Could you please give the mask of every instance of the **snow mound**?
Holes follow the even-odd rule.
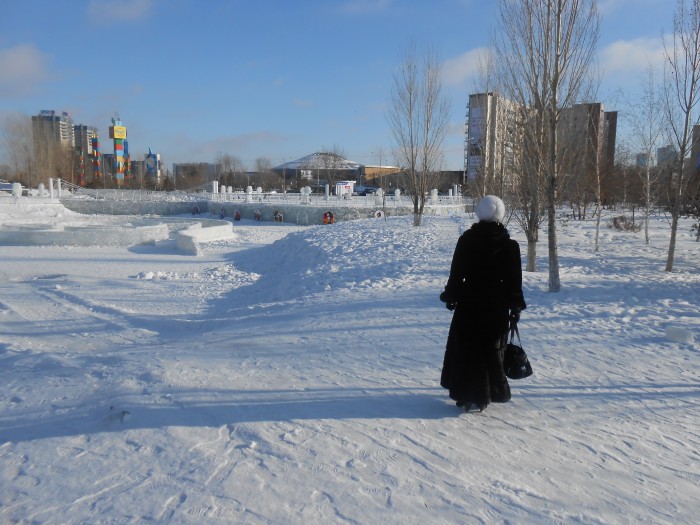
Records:
[[[671,326],[665,327],[665,334],[666,338],[672,341],[689,344],[694,344],[694,335],[692,331],[686,328]]]
[[[668,226],[664,217],[653,217],[650,246],[628,232],[603,231],[599,253],[593,252],[594,222],[570,221],[561,227],[562,291],[549,294],[545,254],[540,254],[539,270],[523,274],[526,308],[519,331],[536,374],[511,384],[513,400],[470,415],[458,410],[438,382],[452,315],[437,298],[445,283],[458,236],[473,222],[469,216],[427,218],[419,229],[402,217],[314,226],[236,223],[237,237],[203,242],[200,258],[181,253],[172,242],[134,246],[14,246],[0,251],[0,523],[226,523],[306,525],[324,523],[627,523],[691,524],[697,522],[700,401],[700,373],[690,354],[662,336],[688,343],[700,324],[698,307],[700,246],[689,233],[679,235],[676,272],[660,272]],[[525,255],[526,236],[511,224],[511,232]],[[31,215],[21,226],[53,221]],[[678,231],[690,232],[689,219]]]

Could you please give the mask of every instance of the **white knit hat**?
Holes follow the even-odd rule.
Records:
[[[476,214],[479,220],[489,222],[502,222],[505,215],[505,206],[503,202],[499,197],[492,195],[488,195],[480,200],[476,208]]]

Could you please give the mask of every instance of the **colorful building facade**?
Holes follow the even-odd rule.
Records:
[[[123,183],[125,176],[128,172],[128,144],[126,140],[127,136],[127,128],[122,124],[121,120],[118,118],[111,118],[112,124],[109,129],[110,137],[114,142],[115,170],[115,175],[117,182],[120,186]]]

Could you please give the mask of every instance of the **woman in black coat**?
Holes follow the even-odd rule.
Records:
[[[482,410],[491,402],[508,402],[511,397],[510,388],[503,370],[503,358],[510,318],[518,320],[520,312],[526,307],[522,291],[522,276],[520,250],[518,243],[510,238],[508,231],[501,223],[505,214],[505,206],[500,198],[490,195],[480,200],[476,210],[479,221],[459,237],[452,261],[449,279],[440,298],[454,314],[449,332],[441,377],[441,386],[449,390],[449,396],[467,411],[474,405]]]

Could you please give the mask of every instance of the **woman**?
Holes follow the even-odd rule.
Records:
[[[476,211],[479,221],[459,237],[452,261],[449,279],[440,298],[454,314],[449,332],[441,377],[441,386],[449,390],[450,397],[467,412],[474,404],[481,412],[491,402],[508,402],[511,397],[510,387],[503,370],[503,356],[510,318],[517,322],[521,310],[526,308],[522,290],[522,275],[519,243],[511,239],[502,223],[506,208],[500,198],[490,194],[479,201]]]

